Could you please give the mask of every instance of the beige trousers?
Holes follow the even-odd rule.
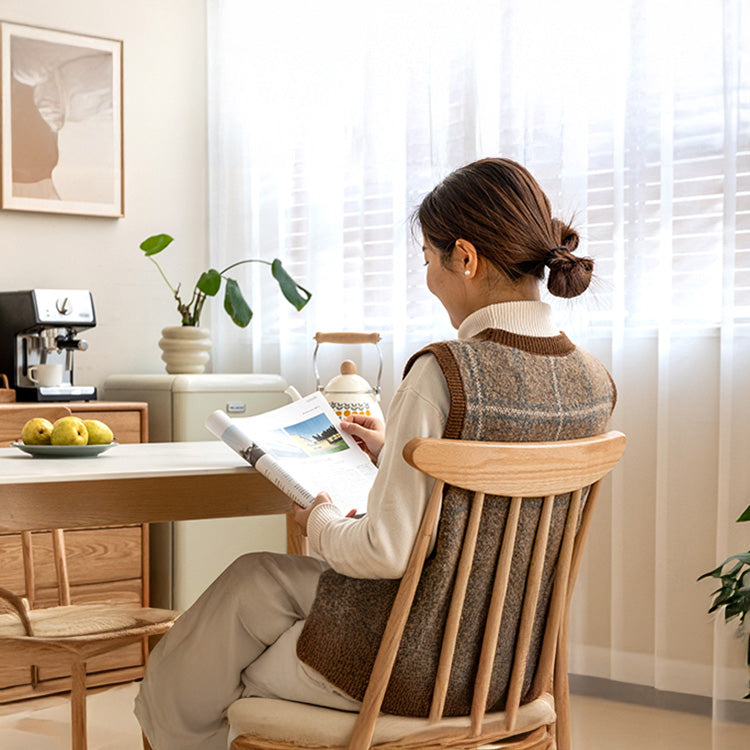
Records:
[[[267,553],[252,553],[239,558],[218,577],[191,608],[180,616],[174,626],[153,650],[135,705],[135,713],[154,750],[226,750],[229,737],[226,709],[239,697],[264,697],[279,698],[356,711],[360,704],[331,685],[319,674],[297,659],[296,642],[314,599],[319,576],[328,566],[313,557]]]

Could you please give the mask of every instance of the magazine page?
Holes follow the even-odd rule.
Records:
[[[354,510],[359,514],[366,511],[367,496],[377,471],[368,457],[350,436],[338,430],[339,419],[321,393],[317,391],[304,398],[269,412],[249,417],[231,418],[221,411],[214,412],[207,420],[206,427],[240,455],[302,507],[310,506],[318,492],[327,491],[335,504],[345,513]]]

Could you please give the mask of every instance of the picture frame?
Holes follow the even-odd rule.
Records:
[[[124,217],[122,90],[122,41],[0,21],[0,136],[1,172],[0,209],[110,217]]]

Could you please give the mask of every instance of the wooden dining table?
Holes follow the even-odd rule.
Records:
[[[149,443],[116,445],[97,456],[56,458],[31,456],[14,447],[0,448],[0,533],[125,524],[132,524],[287,513],[291,508],[291,500],[219,440],[202,442]],[[306,539],[299,534],[297,525],[287,520],[287,548],[289,552],[306,552]]]

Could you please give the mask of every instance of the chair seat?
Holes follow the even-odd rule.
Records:
[[[230,735],[233,739],[245,734],[276,742],[288,742],[303,747],[329,748],[346,746],[357,718],[357,713],[283,700],[259,698],[243,698],[234,702],[228,709],[228,717],[231,729]],[[470,717],[446,717],[433,724],[425,718],[395,716],[381,713],[376,722],[372,745],[408,740],[418,747],[420,737],[428,738],[437,731],[461,733],[470,729]],[[547,693],[537,699],[520,707],[516,719],[514,732],[527,732],[556,722],[553,697]],[[506,725],[506,712],[486,713],[482,729],[496,731],[501,736]]]
[[[178,612],[161,609],[93,604],[95,605],[72,605],[30,610],[28,614],[34,635],[30,637],[26,635],[19,617],[14,613],[0,615],[0,638],[51,639],[83,637],[88,638],[105,637],[110,636],[113,632],[138,630],[160,624],[170,623],[178,616]]]

